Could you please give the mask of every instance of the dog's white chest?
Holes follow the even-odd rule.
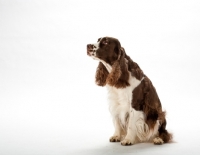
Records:
[[[142,82],[138,80],[134,77],[133,78],[130,74],[129,83],[131,85],[125,88],[120,88],[112,87],[108,85],[106,85],[107,87],[109,96],[109,100],[114,100],[115,102],[115,104],[120,105],[130,105],[130,104],[132,100],[132,93],[135,88]]]
[[[107,86],[108,92],[109,108],[110,112],[113,117],[116,117],[120,119],[123,125],[125,125],[126,122],[125,122],[127,115],[129,115],[131,107],[132,97],[133,96],[132,93],[135,88],[139,85],[141,81],[138,80],[130,75],[129,84],[131,85],[125,88],[118,88],[112,87],[108,85]]]

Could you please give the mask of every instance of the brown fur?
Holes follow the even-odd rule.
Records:
[[[146,116],[146,122],[150,128],[154,129],[152,128],[155,126],[156,120],[160,119],[160,122],[163,122],[165,117],[165,112],[162,112],[162,109],[161,104],[155,89],[152,84],[148,77],[145,76],[144,80],[142,81],[140,85],[133,90],[133,94],[132,107],[136,109],[144,112]]]
[[[120,59],[114,62],[114,64],[112,66],[112,70],[110,74],[108,75],[107,82],[109,85],[114,86],[117,88],[123,88],[130,85],[128,82],[129,77],[127,65],[124,58],[125,54],[123,50],[119,49],[121,54]]]
[[[158,119],[160,123],[159,132],[159,137],[166,143],[172,139],[172,135],[166,130],[166,125],[167,123],[165,117],[165,111],[162,111],[162,108],[160,100],[157,94],[156,90],[153,85],[149,78],[144,74],[137,63],[133,62],[131,58],[126,54],[125,50],[121,46],[120,42],[116,38],[104,37],[106,38],[99,39],[100,43],[100,48],[96,52],[98,58],[104,61],[112,66],[112,70],[110,74],[100,61],[96,74],[96,83],[100,86],[104,86],[107,84],[113,86],[117,88],[123,88],[130,85],[128,81],[129,77],[129,71],[131,75],[140,80],[144,77],[142,81],[133,91],[133,96],[131,105],[134,109],[139,111],[143,111],[145,115],[145,120],[150,129],[153,129]]]
[[[106,83],[112,86],[116,86],[115,85],[118,81],[122,74],[122,72],[120,66],[119,61],[116,61],[112,66],[112,70],[110,74],[108,76],[106,80]]]
[[[104,65],[103,65],[100,61],[96,71],[96,76],[95,77],[96,81],[95,81],[97,85],[101,86],[105,86],[106,84],[106,79],[109,73],[108,72]]]

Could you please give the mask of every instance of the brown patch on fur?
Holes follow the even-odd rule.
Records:
[[[157,94],[156,90],[153,86],[152,82],[150,80],[146,75],[143,81],[142,81],[140,85],[133,90],[133,94],[132,105],[133,108],[140,111],[143,111],[145,115],[145,121],[151,130],[152,129],[153,129],[158,119],[160,124],[161,125],[159,129],[159,136],[165,143],[169,141],[172,137],[170,133],[165,129],[166,125],[165,115],[165,111],[162,111],[161,103]]]
[[[108,74],[108,72],[106,68],[103,64],[104,63],[99,62],[99,64],[96,71],[95,81],[97,85],[101,86],[105,86],[106,85],[106,81]]]
[[[113,40],[115,41],[109,41],[115,44],[115,47],[114,45],[110,46],[115,50],[113,52],[114,56],[112,59],[110,55],[104,58],[101,54],[103,53],[103,51],[99,52],[101,53],[99,54],[103,61],[109,60],[111,60],[107,62],[112,66],[111,74],[110,72],[108,75],[106,81],[106,83],[110,85],[111,86],[115,86],[117,88],[126,88],[124,87],[131,85],[128,82],[129,76],[128,67],[125,58],[125,52],[123,48],[121,48],[121,46],[118,40]],[[103,39],[101,41],[104,46],[106,47],[109,42],[108,38]],[[107,44],[104,43],[106,42]],[[115,59],[117,60],[114,60]]]
[[[118,63],[116,63],[120,69],[121,74],[118,80],[114,85],[116,88],[124,88],[130,85],[128,81],[129,77],[128,69],[127,64],[125,60],[125,51],[122,50],[122,49],[118,49],[121,50],[121,56],[119,56],[119,60],[116,60],[120,62]]]
[[[146,117],[146,122],[149,127],[153,129],[159,116],[161,117],[162,113],[161,104],[158,97],[156,92],[150,80],[145,76],[144,80],[142,81],[140,85],[133,90],[133,96],[132,107],[136,109],[144,112]]]
[[[122,48],[125,54],[125,58],[128,62],[128,71],[132,73],[130,74],[135,77],[137,78],[135,79],[141,80],[144,76],[144,75],[143,71],[142,71],[137,63],[133,61],[132,60],[128,55],[127,56],[124,48]]]
[[[158,131],[159,131],[159,136],[164,142],[165,143],[166,143],[172,140],[173,136],[173,135],[166,130],[166,125],[167,123],[165,118],[164,121],[161,125]]]
[[[131,70],[131,75],[135,77],[139,80],[141,80],[142,79],[144,75],[143,72],[139,67],[137,64],[134,64],[138,66],[136,66],[134,67],[136,68]]]

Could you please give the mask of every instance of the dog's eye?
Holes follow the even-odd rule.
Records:
[[[108,40],[104,40],[102,43],[103,45],[107,45],[108,44]]]

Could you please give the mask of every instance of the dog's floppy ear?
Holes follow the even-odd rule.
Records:
[[[95,80],[96,84],[100,86],[105,86],[106,84],[106,80],[109,73],[108,72],[106,68],[101,61],[100,63],[99,61],[99,64],[96,71]]]
[[[118,52],[118,58],[114,63],[112,66],[112,70],[110,74],[108,76],[106,81],[109,85],[114,86],[118,88],[123,88],[130,85],[128,82],[129,76],[128,68],[127,63],[125,57],[126,54],[124,48],[123,48],[119,45],[118,49],[119,50],[114,52]]]
[[[118,60],[117,58],[118,61],[121,55],[121,53],[123,48],[122,48],[120,43],[116,38],[115,42],[115,46],[114,51],[118,56]]]

